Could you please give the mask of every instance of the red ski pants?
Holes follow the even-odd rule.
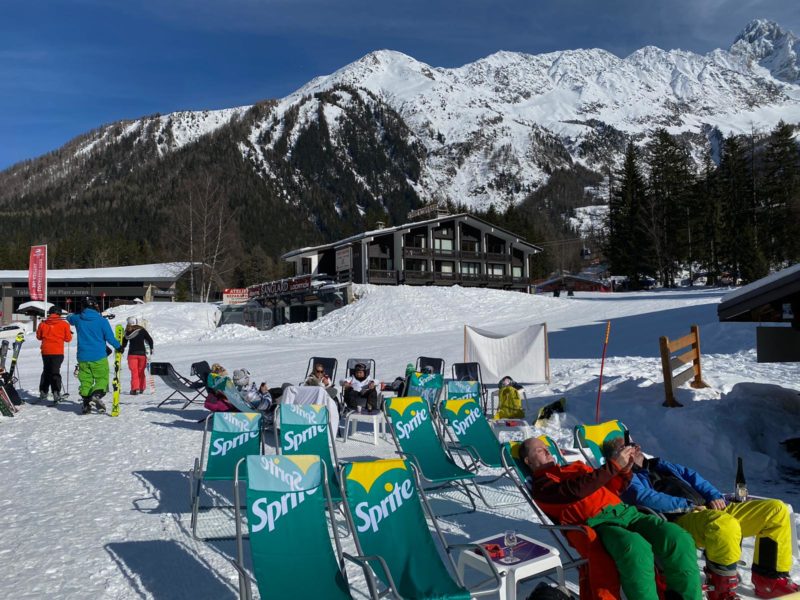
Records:
[[[145,372],[147,361],[147,357],[143,355],[128,355],[128,364],[131,374],[131,391],[144,391],[146,387],[146,381]]]

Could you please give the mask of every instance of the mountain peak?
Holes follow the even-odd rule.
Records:
[[[800,84],[800,61],[797,56],[800,51],[800,39],[792,32],[784,29],[775,22],[765,19],[755,19],[748,24],[737,37],[730,49],[731,53],[752,61],[769,70],[775,78],[789,83]]]

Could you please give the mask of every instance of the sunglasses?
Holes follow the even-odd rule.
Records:
[[[322,370],[316,370],[315,373],[322,374],[324,374],[324,371]]]

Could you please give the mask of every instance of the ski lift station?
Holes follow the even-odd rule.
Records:
[[[92,295],[96,297],[103,307],[107,307],[117,300],[133,300],[137,298],[146,302],[155,301],[171,301],[175,299],[177,281],[190,270],[190,262],[178,262],[88,269],[50,269],[47,274],[48,298],[49,302],[67,311],[74,310],[81,297]],[[30,301],[28,285],[28,270],[0,270],[0,288],[2,295],[2,324],[10,323],[21,305]]]

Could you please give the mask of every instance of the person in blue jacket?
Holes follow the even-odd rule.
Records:
[[[787,506],[778,499],[759,499],[728,503],[721,492],[694,470],[656,457],[647,459],[639,446],[635,445],[633,473],[630,484],[620,497],[628,504],[646,507],[664,514],[667,519],[681,526],[691,534],[697,547],[705,549],[709,600],[732,600],[739,597],[735,592],[739,579],[736,568],[741,555],[741,537],[756,537],[752,574],[752,581],[757,598],[774,598],[800,590],[788,575],[792,566],[791,523]],[[625,443],[622,437],[607,441],[603,448],[604,455],[611,456]]]
[[[101,399],[105,394],[108,388],[109,378],[109,370],[107,344],[117,350],[122,350],[116,339],[109,323],[99,312],[99,305],[94,297],[88,296],[83,300],[81,313],[71,314],[67,317],[67,321],[76,328],[78,348],[77,352],[78,368],[78,376],[80,384],[79,392],[83,402],[82,414],[88,414],[91,410],[91,404],[94,403],[98,412],[105,412],[106,408]]]

